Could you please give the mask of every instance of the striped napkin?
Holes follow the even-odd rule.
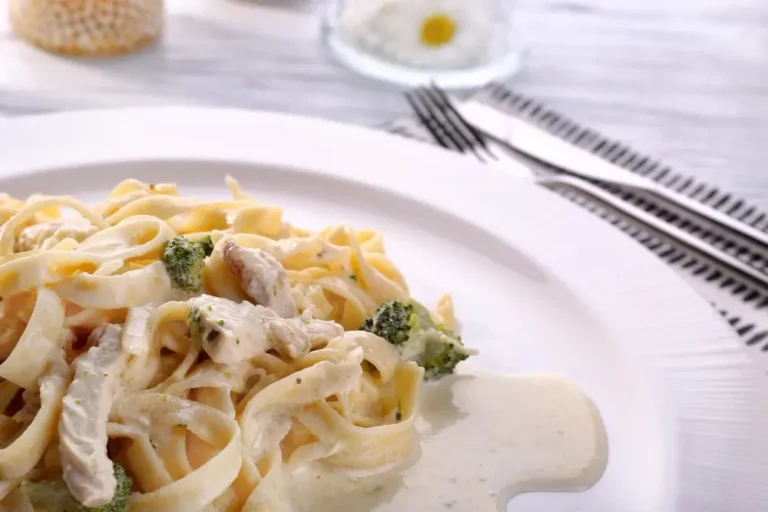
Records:
[[[715,262],[672,243],[645,227],[641,226],[575,191],[562,189],[560,193],[623,231],[652,251],[674,268],[725,317],[752,352],[759,363],[768,371],[768,291],[732,276]],[[556,135],[605,159],[704,203],[763,231],[768,231],[768,214],[715,187],[679,173],[649,156],[641,154],[630,147],[582,126],[535,100],[494,84],[480,91],[476,98],[519,118],[545,129]],[[646,211],[678,226],[763,270],[768,272],[768,257],[749,254],[725,231],[715,231],[711,227],[697,226],[680,218],[646,195],[636,192],[612,192]],[[435,143],[428,131],[413,117],[386,123],[384,129],[407,137]]]

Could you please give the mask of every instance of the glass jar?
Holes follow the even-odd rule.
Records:
[[[513,74],[520,68],[521,46],[512,22],[513,0],[333,0],[325,16],[323,35],[326,44],[337,58],[348,67],[372,77],[411,86],[433,83],[444,88],[466,88],[478,86]]]
[[[11,26],[19,35],[39,47],[55,53],[92,56],[117,54],[133,51],[155,40],[162,30],[164,14],[163,0],[9,0]]]

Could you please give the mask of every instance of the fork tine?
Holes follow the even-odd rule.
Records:
[[[473,144],[471,140],[467,137],[462,129],[461,124],[454,121],[446,110],[445,105],[441,98],[428,88],[419,89],[421,93],[431,105],[433,110],[439,113],[442,125],[447,126],[448,130],[454,137],[461,146],[463,151],[474,151]]]
[[[495,157],[490,151],[487,144],[486,137],[463,117],[456,109],[446,92],[433,83],[430,88],[433,95],[438,98],[440,103],[455,122],[451,123],[458,128],[470,138],[470,144],[473,146],[477,145],[483,148],[490,154]]]
[[[464,153],[467,148],[454,135],[441,118],[439,109],[429,98],[424,95],[422,90],[417,89],[405,94],[410,104],[415,111],[417,116],[440,145],[448,149]]]
[[[463,153],[470,152],[475,153],[471,144],[456,128],[456,127],[446,115],[442,106],[425,88],[420,88],[416,90],[416,94],[421,100],[423,105],[430,111],[435,122],[435,126],[444,133],[449,138],[456,150]]]
[[[440,146],[451,150],[455,149],[452,143],[445,135],[444,132],[436,129],[437,124],[433,114],[429,109],[424,107],[420,98],[414,92],[405,92],[405,97],[410,107],[420,122],[429,132]]]
[[[447,96],[440,94],[438,90],[423,88],[419,91],[429,102],[433,111],[439,112],[441,123],[444,127],[447,125],[447,129],[452,138],[461,146],[463,152],[472,152],[481,162],[485,163],[488,156],[496,160],[496,156],[492,154],[481,138],[478,138],[478,134],[474,133],[463,118],[451,106]]]
[[[429,129],[429,120],[428,113],[424,112],[420,105],[414,98],[411,92],[405,92],[404,96],[410,107],[412,112],[416,115],[420,123]],[[438,143],[442,146],[442,141],[438,140]]]

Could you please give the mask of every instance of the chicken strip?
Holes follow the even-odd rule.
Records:
[[[343,335],[344,331],[341,325],[334,322],[313,319],[307,311],[299,317],[285,319],[275,315],[265,316],[263,320],[267,328],[272,348],[276,350],[284,357],[294,359],[309,352],[315,346],[326,343],[332,339]]]
[[[254,357],[269,350],[268,337],[259,309],[265,309],[246,302],[238,303],[222,298],[206,295],[189,299],[190,309],[188,323],[192,337],[200,341],[204,350],[214,362],[224,364],[234,364]]]
[[[291,294],[291,289],[285,269],[278,260],[268,253],[260,249],[244,248],[238,245],[234,240],[228,239],[223,242],[222,254],[225,261],[241,281],[244,290],[255,303],[273,310],[282,318],[291,318],[297,316],[298,311]]]
[[[189,325],[192,336],[200,341],[203,348],[215,363],[232,364],[252,358],[274,348],[283,356],[293,359],[305,354],[314,346],[328,341],[343,334],[343,328],[334,322],[313,319],[307,314],[292,318],[282,318],[273,310],[246,302],[236,303],[228,299],[206,295],[189,299],[190,310],[189,317]]]
[[[107,420],[117,389],[118,378],[125,364],[125,355],[121,346],[122,328],[112,323],[95,330],[91,334],[98,343],[74,362],[75,371],[73,380],[63,401],[63,408],[59,424],[59,448],[64,480],[72,496],[80,503],[88,507],[99,507],[107,504],[113,499],[116,485],[112,462],[107,456]]]

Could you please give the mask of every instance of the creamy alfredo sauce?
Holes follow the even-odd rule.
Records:
[[[481,512],[504,511],[509,500],[516,495],[528,491],[571,491],[587,489],[596,483],[604,472],[607,461],[607,444],[604,426],[592,401],[567,379],[556,375],[542,374],[498,375],[484,372],[467,365],[455,376],[424,386],[419,424],[422,450],[420,458],[402,472],[382,477],[354,480],[347,474],[308,470],[294,476],[290,490],[300,510],[310,511],[356,511],[399,512],[406,510],[451,510]]]

